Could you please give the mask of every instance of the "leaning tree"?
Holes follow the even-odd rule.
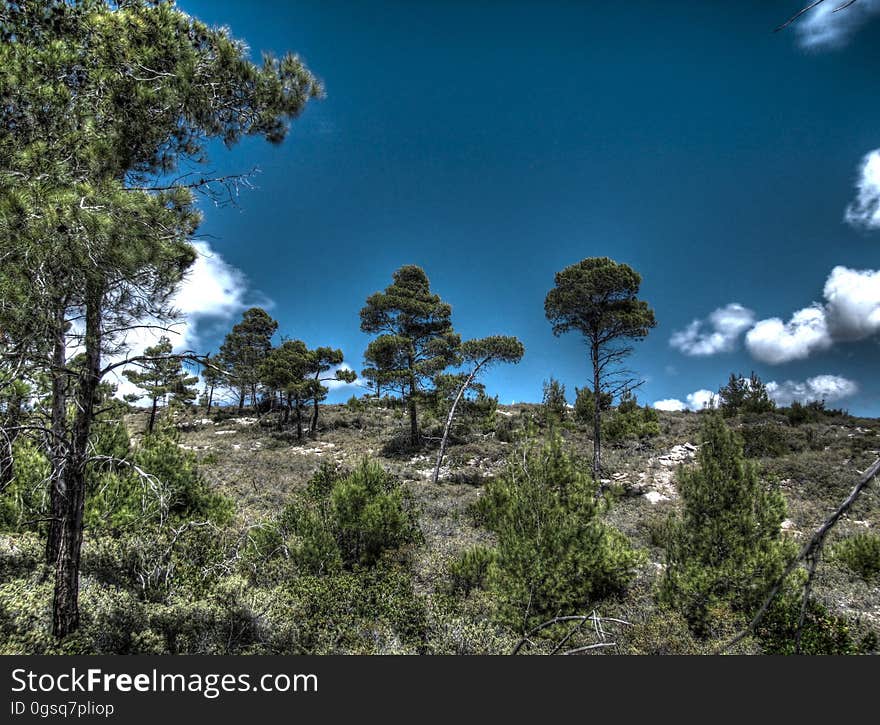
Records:
[[[524,346],[517,338],[509,336],[491,336],[489,337],[465,341],[460,347],[460,356],[463,364],[469,366],[466,376],[457,391],[447,415],[433,476],[433,483],[437,482],[457,407],[467,391],[475,382],[479,374],[495,364],[502,363],[517,364],[522,358],[525,351]]]
[[[630,342],[643,339],[656,324],[654,313],[647,303],[637,297],[642,277],[628,265],[616,262],[606,257],[585,259],[562,270],[555,275],[555,287],[548,292],[545,301],[545,312],[556,336],[571,331],[581,332],[587,342],[592,370],[593,412],[593,475],[599,477],[601,465],[601,401],[604,394],[615,396],[637,385],[630,372],[621,368],[620,363],[633,351]]]

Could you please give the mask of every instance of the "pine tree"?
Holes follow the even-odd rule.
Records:
[[[593,428],[594,439],[593,474],[598,477],[601,466],[601,402],[603,393],[615,396],[620,392],[633,387],[633,381],[619,367],[619,363],[632,352],[629,342],[643,339],[656,324],[654,313],[647,303],[637,297],[641,283],[641,276],[626,264],[619,264],[607,257],[585,259],[556,273],[554,288],[548,292],[545,301],[545,312],[556,336],[575,329],[584,336],[589,347],[593,378],[592,385],[594,397]]]
[[[295,412],[298,440],[303,438],[302,414],[305,401],[310,398],[313,390],[313,380],[308,376],[312,359],[309,349],[302,340],[287,340],[279,346],[268,351],[258,369],[259,381],[274,395],[279,393],[284,401],[281,425],[285,425],[289,420],[291,411]]]
[[[295,55],[265,56],[261,66],[249,61],[249,49],[222,29],[212,29],[187,15],[168,0],[92,1],[32,0],[6,4],[0,16],[0,159],[0,291],[13,291],[20,313],[0,306],[0,329],[12,331],[20,353],[52,378],[50,522],[46,559],[57,566],[52,631],[61,638],[78,628],[79,569],[90,440],[101,378],[113,369],[101,361],[108,350],[119,351],[124,332],[143,319],[166,321],[174,315],[167,302],[196,256],[189,242],[200,220],[192,199],[193,187],[215,194],[208,179],[152,187],[151,179],[173,176],[183,161],[205,162],[208,141],[219,138],[227,147],[252,134],[278,144],[285,137],[290,122],[321,87]],[[74,340],[84,349],[83,365],[66,365],[65,350]],[[70,324],[74,316],[83,322],[73,341]],[[69,407],[76,411],[69,425],[65,415]]]
[[[544,415],[550,420],[561,421],[565,419],[568,404],[566,397],[565,385],[551,376],[549,380],[544,381],[542,385],[542,406]]]
[[[766,385],[753,370],[749,378],[731,373],[728,383],[720,388],[718,392],[719,406],[725,417],[731,417],[741,413],[759,414],[775,410],[775,404],[770,397]]]
[[[470,367],[456,393],[447,416],[433,475],[433,482],[438,482],[440,469],[447,445],[450,431],[457,407],[466,392],[474,383],[478,375],[493,365],[500,363],[517,364],[522,358],[525,352],[524,347],[517,338],[508,336],[493,336],[484,338],[465,341],[460,347],[460,358],[462,363]]]
[[[202,371],[202,377],[205,385],[204,402],[206,409],[206,414],[209,415],[214,402],[214,397],[216,389],[224,383],[225,377],[222,367],[222,360],[217,356],[206,355],[205,362]]]
[[[747,390],[743,406],[743,413],[759,414],[774,411],[776,406],[774,402],[769,396],[766,384],[759,377],[753,370],[747,383]]]
[[[703,634],[710,629],[712,612],[720,605],[748,615],[755,611],[786,565],[789,553],[781,536],[781,524],[785,515],[785,502],[780,492],[765,485],[759,478],[756,466],[744,459],[741,441],[717,412],[706,416],[696,468],[679,468],[677,480],[683,507],[682,516],[673,516],[669,522],[667,541],[667,567],[661,586],[661,600],[681,610],[696,632]]]
[[[133,384],[144,390],[151,403],[151,408],[147,432],[153,433],[159,400],[167,398],[182,403],[188,403],[195,399],[196,392],[193,386],[198,382],[198,377],[188,375],[180,358],[172,355],[172,345],[169,339],[163,336],[156,345],[145,349],[143,357],[145,358],[137,370],[130,369],[124,370],[122,374]]]
[[[453,331],[451,320],[451,306],[430,290],[430,283],[424,271],[416,265],[405,265],[393,273],[393,283],[383,291],[370,296],[360,314],[362,331],[380,335],[369,344],[364,359],[381,362],[382,368],[375,367],[366,374],[376,381],[399,390],[407,405],[410,422],[410,444],[414,446],[419,442],[417,398],[430,384],[432,378],[455,362],[460,337]]]
[[[271,339],[277,330],[278,323],[267,314],[264,309],[254,307],[244,312],[242,321],[234,325],[221,346],[219,356],[224,366],[229,372],[229,382],[238,391],[238,412],[243,412],[246,396],[250,394],[253,406],[257,405],[257,389],[260,367],[272,347]]]
[[[744,405],[747,391],[747,386],[746,381],[742,376],[731,373],[727,384],[719,389],[718,393],[719,407],[725,417],[731,417],[738,414]]]
[[[512,455],[505,470],[488,484],[477,505],[477,512],[496,536],[497,544],[487,578],[490,587],[498,595],[501,616],[510,625],[523,632],[554,616],[587,612],[600,600],[623,589],[630,580],[641,557],[624,535],[603,522],[605,499],[597,496],[597,483],[564,448],[560,436],[555,433],[544,447],[530,446]]]
[[[319,416],[319,403],[325,399],[328,393],[328,389],[323,383],[333,381],[352,383],[358,378],[354,371],[338,367],[345,361],[341,350],[328,347],[319,347],[309,352],[309,358],[308,373],[311,377],[310,393],[313,405],[313,409],[309,424],[309,435],[316,435]],[[332,375],[326,375],[333,367],[337,368]]]

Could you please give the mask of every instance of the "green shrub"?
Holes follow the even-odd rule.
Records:
[[[355,395],[352,395],[345,404],[348,410],[355,413],[361,413],[365,411],[367,407],[367,404]]]
[[[575,388],[576,395],[573,412],[575,419],[584,424],[592,424],[594,413],[594,405],[595,397],[592,390],[586,387],[582,388]],[[610,410],[613,400],[613,396],[609,393],[604,392],[600,394],[600,411],[605,411]]]
[[[545,420],[549,422],[561,421],[565,419],[567,411],[567,402],[565,392],[565,386],[557,380],[551,377],[548,381],[544,381],[541,412]]]
[[[824,401],[813,401],[806,404],[803,404],[798,401],[793,401],[789,408],[785,409],[784,412],[791,426],[798,426],[807,423],[813,423],[818,422],[824,417],[825,411],[825,405]]]
[[[622,442],[628,440],[648,438],[660,434],[659,414],[652,407],[639,407],[635,396],[627,395],[621,401],[616,411],[609,417],[604,419],[602,425],[604,438],[609,442]]]
[[[483,546],[475,546],[466,550],[449,564],[449,571],[453,591],[467,594],[474,589],[483,588],[487,584],[490,568],[495,561],[496,555],[493,549]]]
[[[496,534],[495,564],[489,568],[488,586],[497,596],[501,620],[522,631],[560,613],[582,612],[599,600],[619,591],[634,577],[634,570],[641,558],[624,536],[600,520],[606,505],[603,499],[596,500],[597,484],[562,447],[561,439],[556,434],[544,448],[531,447],[512,456],[504,473],[488,485],[476,508],[479,516]]]
[[[849,537],[837,543],[832,549],[832,557],[843,564],[853,572],[866,581],[876,578],[880,573],[880,535],[868,532],[862,532]]]
[[[774,457],[780,457],[788,454],[802,447],[802,440],[796,436],[792,436],[794,432],[784,426],[773,423],[764,423],[755,425],[744,425],[739,432],[743,440],[743,451],[745,456],[749,458]]]
[[[96,442],[97,453],[105,458],[91,467],[85,513],[86,528],[96,531],[119,531],[151,525],[168,520],[176,523],[198,519],[223,524],[231,518],[233,507],[232,501],[212,491],[199,473],[195,455],[179,447],[179,433],[172,428],[165,428],[143,438],[139,446],[131,450],[125,428],[117,424],[105,426]]]
[[[758,414],[774,411],[776,405],[770,398],[766,386],[753,371],[749,378],[731,373],[728,383],[720,388],[718,394],[718,405],[724,416],[728,418],[741,413]]]
[[[339,482],[331,492],[331,508],[336,537],[343,560],[349,565],[359,564],[374,565],[385,550],[396,549],[413,539],[414,524],[409,513],[405,508],[401,489],[384,490],[373,485],[379,483],[373,471],[362,468],[355,471],[352,476]]]
[[[790,546],[781,538],[780,527],[785,515],[785,503],[781,494],[764,486],[759,479],[754,465],[744,460],[740,441],[717,413],[707,416],[703,430],[697,468],[679,468],[678,485],[684,507],[682,515],[670,518],[667,542],[667,567],[661,583],[660,600],[682,612],[695,632],[704,635],[713,629],[711,611],[721,605],[729,606],[734,612],[752,613],[782,571],[791,553]]]
[[[869,653],[876,645],[870,637],[858,641],[844,618],[833,615],[821,604],[811,599],[807,605],[800,638],[800,653],[807,655],[837,655]],[[759,625],[756,634],[766,654],[777,655],[791,655],[797,652],[797,630],[801,612],[801,591],[789,586],[774,601]]]
[[[51,471],[51,467],[46,457],[32,443],[20,438],[14,445],[13,452],[14,464],[12,481],[0,494],[0,529],[5,530],[38,529],[34,522],[43,518],[48,504],[47,483]]]
[[[276,550],[289,558],[301,571],[316,575],[334,572],[343,566],[350,569],[358,565],[373,566],[387,553],[421,541],[413,501],[397,478],[384,470],[379,463],[366,459],[352,472],[340,470],[329,464],[323,464],[313,476],[306,488],[306,496],[289,504],[269,530],[275,532]]]
[[[266,593],[264,618],[268,635],[260,651],[270,654],[333,654],[418,653],[423,650],[427,628],[427,614],[424,598],[415,592],[411,574],[399,568],[381,566],[354,572],[342,572],[334,576],[300,576]]]

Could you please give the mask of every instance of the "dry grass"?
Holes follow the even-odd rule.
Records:
[[[406,445],[407,422],[399,409],[372,405],[361,411],[339,405],[323,407],[318,437],[297,442],[292,431],[281,431],[272,418],[239,420],[221,413],[214,421],[196,423],[198,415],[179,421],[182,445],[196,452],[207,481],[236,501],[240,525],[247,526],[278,513],[324,461],[347,468],[369,455],[402,478],[417,502],[424,543],[416,555],[415,574],[418,590],[430,595],[446,580],[449,561],[473,544],[490,542],[490,533],[475,525],[467,510],[479,496],[485,481],[502,469],[521,432],[528,427],[538,437],[547,433],[537,406],[522,405],[499,408],[497,434],[476,433],[451,445],[439,483],[429,480],[436,454],[435,441],[413,450]],[[608,520],[649,555],[629,598],[611,606],[631,616],[646,616],[653,603],[650,593],[663,565],[662,522],[680,505],[675,492],[676,462],[662,459],[675,446],[698,443],[701,415],[693,413],[661,413],[661,434],[648,440],[605,447],[606,484],[616,496]],[[765,481],[779,485],[788,502],[787,534],[798,539],[816,527],[845,496],[857,475],[880,451],[880,421],[839,419],[792,428],[779,415],[766,422],[778,422],[792,441],[793,452],[779,457],[755,459]],[[880,590],[843,570],[838,562],[826,561],[814,591],[834,611],[857,617],[880,632]],[[833,541],[856,532],[880,529],[880,501],[875,487],[868,489],[851,514],[834,532]],[[569,447],[587,463],[592,455],[592,441],[586,427],[569,420],[559,428]],[[129,422],[134,431],[143,425],[142,416],[135,414]],[[733,427],[756,423],[733,419]]]

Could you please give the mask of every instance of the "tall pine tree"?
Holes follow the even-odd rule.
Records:
[[[244,312],[241,322],[235,324],[221,346],[219,356],[224,366],[229,372],[229,380],[238,392],[238,409],[240,414],[243,410],[247,394],[250,394],[253,406],[257,404],[257,388],[260,377],[259,371],[262,364],[272,347],[271,339],[277,330],[278,323],[261,308],[253,307]]]
[[[388,386],[400,388],[408,409],[410,426],[410,444],[416,446],[420,439],[417,408],[418,397],[429,386],[432,378],[456,361],[456,354],[461,338],[454,332],[451,321],[451,306],[431,291],[428,277],[419,266],[405,265],[393,273],[393,283],[383,291],[370,295],[360,313],[362,331],[379,335],[368,347],[364,357],[369,360],[379,360],[390,366],[371,374]]]

